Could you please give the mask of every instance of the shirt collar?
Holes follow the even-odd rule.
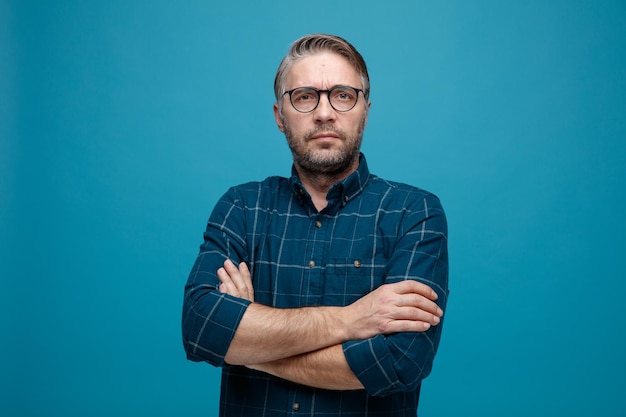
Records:
[[[370,174],[364,153],[360,153],[360,158],[359,165],[355,171],[343,180],[331,186],[327,194],[328,207],[333,206],[339,203],[343,206],[362,192],[368,181]],[[308,201],[310,197],[299,178],[295,166],[292,166],[292,175],[289,181],[294,193],[301,199],[305,196]]]

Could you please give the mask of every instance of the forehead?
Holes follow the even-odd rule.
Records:
[[[346,58],[333,52],[323,51],[300,59],[294,63],[287,75],[286,79],[287,89],[303,86],[309,86],[324,89],[339,85],[345,85],[362,88],[361,79],[357,71]]]

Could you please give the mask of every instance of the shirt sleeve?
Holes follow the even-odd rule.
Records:
[[[248,261],[246,252],[244,215],[241,202],[234,189],[230,189],[217,203],[209,219],[204,236],[204,240],[186,283],[183,306],[182,325],[183,343],[188,359],[195,361],[205,361],[215,366],[224,366],[224,359],[239,323],[250,302],[246,300],[230,296],[219,291],[219,281],[217,271],[228,258],[237,264],[242,261]]]
[[[349,341],[343,344],[344,353],[351,369],[371,395],[382,396],[395,392],[413,391],[420,385],[422,380],[429,375],[440,340],[443,320],[436,326],[432,326],[427,332],[408,332],[389,335],[379,335],[370,339]],[[447,222],[443,209],[438,199],[432,195],[427,196],[408,207],[401,221],[402,232],[399,236],[396,247],[387,265],[385,283],[391,283],[411,279],[427,284],[436,291],[438,296],[437,304],[445,311],[449,291],[448,286]]]

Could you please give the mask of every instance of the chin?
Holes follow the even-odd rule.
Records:
[[[312,172],[331,174],[343,172],[350,169],[354,160],[350,155],[340,151],[335,151],[331,152],[310,152],[304,155],[299,162],[302,167]]]
[[[327,149],[329,150],[320,150],[311,152],[305,157],[310,161],[317,164],[326,165],[330,164],[331,165],[339,163],[340,164],[348,158],[348,155],[341,151]]]

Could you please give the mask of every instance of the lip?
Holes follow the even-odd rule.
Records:
[[[339,137],[337,134],[329,132],[325,132],[323,133],[319,133],[309,138],[312,140],[317,140],[334,139],[338,139]]]

